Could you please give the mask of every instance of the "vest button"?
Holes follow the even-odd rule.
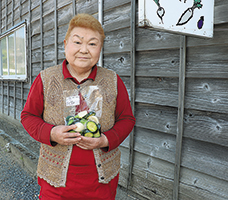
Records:
[[[78,85],[77,88],[80,89],[80,85]]]
[[[98,164],[98,167],[101,167],[101,164]]]

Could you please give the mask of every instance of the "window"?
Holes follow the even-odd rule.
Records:
[[[27,76],[27,72],[26,51],[26,22],[23,22],[13,27],[9,30],[4,33],[0,36],[0,80],[10,79],[11,80],[26,80]]]

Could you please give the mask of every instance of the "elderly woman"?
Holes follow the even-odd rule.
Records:
[[[21,121],[26,130],[33,138],[41,143],[40,153],[37,170],[38,182],[41,187],[39,198],[43,200],[56,200],[60,199],[69,200],[77,199],[86,200],[114,200],[118,183],[120,164],[120,152],[118,147],[129,134],[135,123],[135,119],[132,112],[127,91],[120,77],[113,71],[95,65],[97,64],[105,36],[101,25],[93,16],[86,14],[80,14],[72,18],[64,41],[65,52],[66,58],[62,64],[41,71],[32,84],[25,106],[21,114]],[[75,115],[84,110],[89,111],[95,111],[101,127],[101,136],[97,138],[92,138],[83,136],[78,132],[73,132],[70,130],[78,128],[76,124],[67,126],[65,123],[66,116]]]

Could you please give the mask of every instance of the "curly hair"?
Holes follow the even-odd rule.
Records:
[[[75,27],[79,27],[86,28],[90,29],[94,31],[98,31],[99,35],[100,33],[101,38],[102,46],[105,38],[105,36],[104,31],[102,27],[102,26],[98,20],[91,15],[83,13],[81,14],[76,15],[70,20],[68,29],[66,34],[65,39],[66,41],[69,37],[71,32]]]

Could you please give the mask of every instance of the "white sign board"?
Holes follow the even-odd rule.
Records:
[[[212,38],[213,36],[214,4],[214,0],[139,0],[139,27],[146,27],[161,30],[174,32],[182,34],[199,36],[204,37]]]

